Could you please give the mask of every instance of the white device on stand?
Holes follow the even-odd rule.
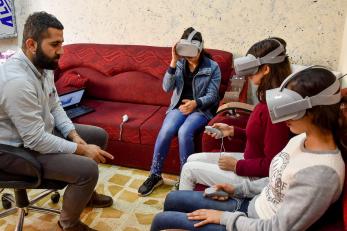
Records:
[[[120,125],[120,130],[119,139],[121,142],[122,136],[122,132],[123,124],[128,121],[129,118],[127,114],[126,114],[122,116],[122,121]]]

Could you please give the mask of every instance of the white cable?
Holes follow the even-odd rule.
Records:
[[[224,141],[224,136],[222,136],[221,141],[220,153],[220,157],[221,157],[223,152],[225,152]]]
[[[122,140],[122,136],[123,124],[128,121],[129,118],[127,114],[126,114],[122,116],[122,121],[120,125],[120,129],[119,138],[120,142]]]
[[[124,122],[121,122],[120,127],[119,139],[121,142],[122,136],[122,130]]]

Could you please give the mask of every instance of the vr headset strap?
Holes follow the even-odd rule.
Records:
[[[331,105],[339,102],[341,98],[341,95],[339,90],[340,88],[340,83],[338,79],[336,79],[334,83],[324,90],[318,94],[314,96],[310,97],[311,99],[312,106],[321,105]]]
[[[199,31],[193,30],[189,35],[187,39],[187,41],[191,42],[193,37],[194,37],[194,35]]]
[[[274,50],[269,53],[262,58],[269,57],[275,57],[279,55],[283,52],[285,51],[285,50],[282,44],[276,40],[273,40],[279,43],[279,47],[278,47]]]
[[[336,81],[326,89],[314,96],[309,97],[305,97],[304,99],[293,102],[282,106],[276,107],[275,112],[276,116],[282,116],[286,115],[290,112],[291,114],[311,108],[314,106],[321,105],[332,105],[337,103],[340,101],[341,97],[340,91],[338,91],[340,87],[340,84],[338,79],[336,79]]]
[[[274,111],[274,112],[277,117],[281,117],[290,114],[296,113],[313,107],[319,105],[332,105],[337,103],[340,101],[341,97],[340,93],[338,93],[334,95],[326,95],[322,96],[318,95],[311,97],[307,97],[301,100],[281,106],[276,107]]]
[[[245,70],[256,67],[261,65],[260,59],[256,58],[258,59],[255,59],[251,61],[245,63],[239,64],[237,65],[238,69],[243,70]]]
[[[340,88],[340,83],[339,79],[336,79],[334,83],[327,88],[322,91],[318,94],[316,95],[332,95],[336,93]]]
[[[283,56],[271,57],[266,57],[260,58],[260,63],[263,64],[274,64],[283,62],[286,57],[284,54]]]
[[[273,40],[279,43],[279,47],[277,47],[277,48],[266,55],[264,57],[260,58],[260,63],[263,64],[273,64],[283,62],[286,56],[286,55],[279,56],[281,53],[285,51],[285,50],[282,44],[276,40]]]

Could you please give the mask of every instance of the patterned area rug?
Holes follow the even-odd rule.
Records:
[[[150,229],[150,225],[155,214],[162,211],[163,203],[166,195],[172,188],[178,176],[163,174],[165,184],[157,188],[150,196],[140,198],[137,194],[137,188],[141,185],[148,175],[147,171],[108,165],[99,165],[100,174],[97,188],[97,192],[112,196],[114,200],[113,207],[102,209],[85,209],[82,215],[82,221],[91,227],[101,231],[142,231]],[[24,226],[24,231],[47,231],[56,230],[57,226],[58,217],[54,215],[37,213],[38,212],[31,212],[25,217]],[[10,231],[14,230],[18,218],[17,213],[8,217],[0,219],[0,230],[6,231]],[[51,208],[61,208],[61,200],[57,205],[51,202],[50,197],[46,197],[35,205]],[[32,198],[40,192],[39,190],[31,190],[28,197]],[[4,192],[12,193],[11,189]],[[4,210],[1,204],[0,211]]]

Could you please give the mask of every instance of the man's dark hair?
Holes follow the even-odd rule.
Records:
[[[23,36],[22,43],[22,48],[25,49],[25,41],[30,38],[31,38],[37,42],[40,43],[44,37],[46,32],[47,32],[48,28],[53,28],[61,30],[65,29],[64,28],[61,22],[54,16],[46,12],[41,11],[43,12],[36,12],[30,15],[27,19],[24,26]]]

